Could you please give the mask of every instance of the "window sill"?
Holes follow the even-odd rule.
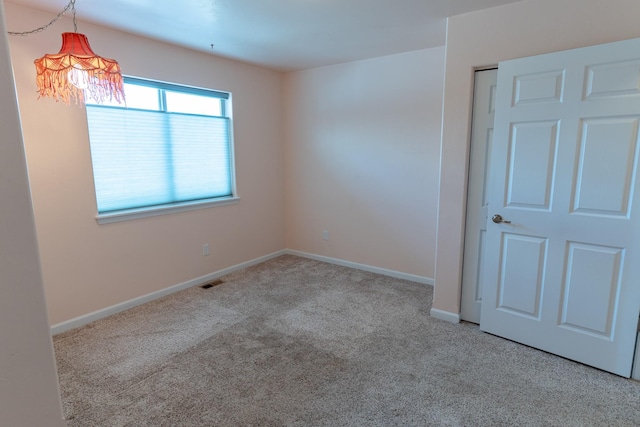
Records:
[[[200,209],[225,205],[234,204],[239,202],[239,197],[227,197],[229,198],[211,199],[157,206],[145,208],[133,209],[109,213],[99,214],[95,217],[98,224],[106,224],[150,217]]]

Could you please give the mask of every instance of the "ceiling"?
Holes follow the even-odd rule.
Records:
[[[444,45],[445,39],[446,17],[515,2],[521,0],[76,0],[77,19],[198,50],[282,71],[298,70]],[[69,0],[5,0],[14,3],[54,13],[63,10]]]

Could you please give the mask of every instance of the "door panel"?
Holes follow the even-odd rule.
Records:
[[[607,247],[574,242],[568,242],[567,258],[566,262],[567,270],[564,282],[563,297],[560,326],[579,332],[597,336],[608,340],[612,339],[612,329],[618,305],[618,298],[621,282],[621,268],[624,256],[624,249]]]
[[[564,90],[564,70],[561,69],[553,71],[527,74],[514,76],[515,87],[513,93],[513,106],[529,104],[538,104],[561,103]]]
[[[558,135],[558,121],[543,121],[541,122],[517,123],[512,124],[510,144],[508,148],[510,153],[508,167],[509,173],[506,205],[513,208],[536,209],[549,210],[550,206],[552,186],[556,160],[556,150]]]
[[[601,97],[612,97],[634,95],[640,95],[640,83],[639,78],[640,60],[632,60],[596,65],[591,65],[587,67],[587,82],[585,86],[585,99]]]
[[[637,163],[638,117],[606,118],[584,120],[582,124],[582,136],[579,151],[579,165],[577,170],[575,194],[573,212],[597,216],[604,215],[629,217],[630,210],[631,193],[636,174],[635,167]]]
[[[543,289],[547,249],[547,240],[542,238],[515,234],[503,233],[502,258],[500,262],[501,272],[500,276],[498,308],[502,311],[536,320],[540,318],[541,297]]]
[[[640,196],[636,183],[637,177],[640,104],[640,39],[503,62],[499,68],[494,137],[492,148],[488,215],[499,214],[511,223],[487,222],[481,329],[517,341],[624,376],[630,377],[640,305],[640,217],[634,203]]]

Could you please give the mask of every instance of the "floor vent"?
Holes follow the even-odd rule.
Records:
[[[200,287],[203,289],[209,289],[213,287],[221,284],[225,282],[224,281],[219,279],[217,279],[213,281],[202,285]]]

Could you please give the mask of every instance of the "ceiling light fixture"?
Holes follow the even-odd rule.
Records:
[[[94,101],[100,103],[114,100],[119,103],[124,102],[123,78],[117,61],[99,56],[93,52],[85,35],[77,32],[75,0],[70,0],[66,7],[49,23],[35,30],[24,32],[9,32],[10,35],[27,35],[42,31],[52,25],[67,11],[71,9],[73,16],[74,33],[68,32],[62,33],[62,48],[57,54],[47,54],[34,61],[36,68],[36,81],[40,97],[52,97],[69,105],[72,97],[76,104],[83,104],[85,93]]]

